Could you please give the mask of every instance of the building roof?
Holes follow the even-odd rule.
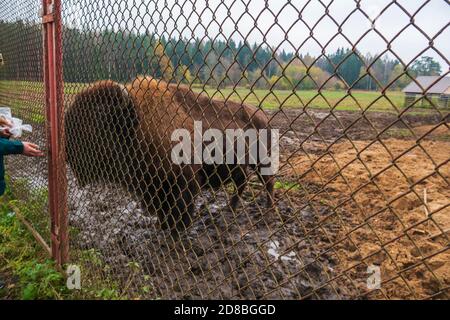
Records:
[[[421,89],[413,80],[408,86],[403,89],[403,92],[410,93],[423,94],[425,89],[429,88],[426,93],[431,94],[444,94],[449,92],[450,88],[450,77],[430,76],[420,76],[415,79],[422,87]],[[432,87],[430,88],[430,84]]]

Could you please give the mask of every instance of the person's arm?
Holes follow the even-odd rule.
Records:
[[[39,148],[39,146],[33,143],[27,142],[23,142],[16,140],[8,140],[12,136],[9,129],[13,124],[8,120],[3,117],[0,117],[0,127],[4,127],[0,131],[0,155],[18,154],[22,154],[26,156],[33,157],[40,157],[44,156],[43,152]]]
[[[24,151],[24,145],[21,141],[15,140],[9,140],[4,138],[0,138],[0,154],[2,155],[17,154],[22,154]]]

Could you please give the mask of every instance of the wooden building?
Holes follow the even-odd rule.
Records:
[[[412,82],[406,87],[402,90],[405,94],[405,107],[410,105],[419,98],[422,97],[421,105],[429,104],[426,99],[433,101],[437,100],[440,107],[449,107],[450,89],[450,77],[430,76],[420,76],[416,78],[416,82]]]

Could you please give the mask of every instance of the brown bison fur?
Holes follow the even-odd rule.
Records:
[[[254,129],[258,130],[265,129],[270,129],[269,120],[266,115],[262,110],[250,105],[238,103],[231,101],[222,101],[211,99],[205,95],[193,92],[188,86],[171,84],[169,86],[173,92],[176,100],[194,120],[203,122],[203,130],[214,128],[223,131],[227,129]],[[241,195],[245,188],[248,180],[247,165],[237,164],[233,165],[229,164],[221,164],[217,165],[203,165],[199,173],[203,176],[203,179],[209,187],[215,188],[232,181],[236,187],[235,193],[230,204],[234,209],[237,205]],[[268,192],[267,203],[269,207],[273,206],[273,199],[274,177],[271,175],[261,175],[259,171],[259,165],[257,169],[258,176]],[[266,150],[270,150],[270,136]]]
[[[190,214],[193,210],[194,200],[199,191],[195,165],[174,165],[170,158],[172,146],[170,139],[170,132],[178,128],[186,128],[192,132],[193,121],[177,104],[172,102],[171,94],[164,83],[147,78],[138,78],[126,87],[111,81],[98,82],[77,95],[65,114],[65,129],[67,160],[81,186],[93,183],[118,183],[139,198],[146,211],[157,213],[163,228],[182,229],[190,223]]]
[[[89,88],[76,95],[73,102],[68,108],[65,115],[65,131],[67,159],[77,180],[81,186],[93,183],[118,183],[140,200],[145,211],[156,213],[162,226],[174,230],[182,230],[190,224],[195,199],[202,187],[209,186],[215,188],[228,182],[235,182],[238,192],[233,198],[234,206],[247,181],[246,167],[241,165],[232,166],[226,165],[210,166],[190,165],[175,165],[171,159],[171,151],[175,143],[171,141],[171,134],[176,129],[184,128],[190,132],[193,142],[193,124],[195,120],[201,120],[211,128],[267,128],[268,122],[263,112],[251,106],[213,100],[193,92],[187,87],[180,87],[147,77],[139,77],[125,86],[108,80],[95,83]],[[264,177],[269,194],[270,204],[272,200],[273,184],[273,177]]]

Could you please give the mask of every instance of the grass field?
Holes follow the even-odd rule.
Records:
[[[394,106],[401,110],[404,103],[404,94],[400,92],[390,92],[385,96],[377,92],[371,92],[355,91],[350,94],[343,91],[329,91],[325,90],[320,92],[313,90],[301,91],[291,92],[293,91],[277,90],[273,91],[267,90],[256,90],[252,91],[246,88],[230,89],[221,89],[219,90],[207,88],[206,93],[211,97],[222,99],[228,99],[238,102],[243,102],[258,106],[262,106],[265,109],[276,109],[281,106],[284,108],[294,108],[303,107],[325,109],[329,109],[334,108],[338,110],[356,111],[370,107],[371,111],[395,111]]]
[[[330,109],[352,111],[359,111],[363,110],[374,111],[395,112],[404,108],[404,93],[397,91],[388,91],[384,96],[381,92],[367,91],[351,91],[351,93],[344,91],[338,91],[324,90],[319,92],[315,90],[298,91],[294,92],[286,90],[277,90],[271,91],[267,89],[259,89],[253,90],[241,87],[236,89],[230,88],[219,89],[210,87],[203,87],[196,85],[194,91],[206,93],[209,97],[222,100],[228,99],[239,103],[243,102],[267,109],[276,109],[280,107],[287,108],[295,108]],[[15,81],[0,81],[0,102],[9,103],[10,98],[27,97],[16,102],[18,107],[23,107],[23,102],[32,101],[37,102],[43,93],[43,84],[37,82]],[[79,83],[64,83],[64,91],[66,95],[71,95],[76,94],[88,86],[87,84]],[[426,111],[430,106],[422,106],[420,102],[413,108],[422,111]],[[4,97],[4,92],[8,92],[8,97]]]

